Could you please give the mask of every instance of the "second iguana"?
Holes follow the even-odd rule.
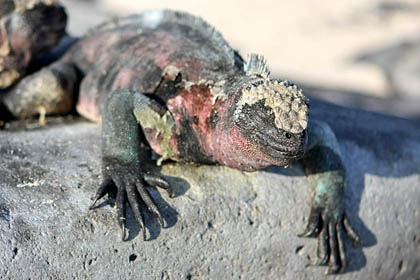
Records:
[[[328,266],[327,273],[337,273],[346,266],[345,233],[358,245],[359,239],[347,222],[344,199],[345,175],[338,144],[334,134],[327,124],[308,118],[309,101],[298,87],[291,82],[272,78],[267,64],[262,56],[251,54],[246,61],[228,45],[220,33],[200,18],[181,12],[157,10],[113,20],[94,28],[69,49],[61,59],[24,79],[7,93],[2,101],[16,117],[26,117],[41,113],[63,113],[72,109],[78,92],[77,111],[92,121],[102,121],[102,163],[103,181],[95,197],[95,202],[108,193],[115,192],[119,223],[125,236],[126,205],[130,206],[144,233],[144,218],[139,206],[141,199],[149,210],[163,223],[158,209],[146,188],[147,184],[169,189],[169,184],[161,177],[149,174],[143,164],[147,160],[140,151],[141,146],[148,146],[159,156],[158,165],[167,159],[205,164],[219,164],[246,171],[256,171],[273,165],[288,166],[300,159],[314,187],[314,196],[308,225],[302,236],[319,238],[318,250],[319,264]]]

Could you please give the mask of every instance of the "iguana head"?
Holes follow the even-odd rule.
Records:
[[[254,55],[250,55],[245,66],[246,77],[240,82],[238,98],[235,104],[235,110],[233,113],[233,121],[245,141],[240,141],[237,145],[244,145],[240,149],[250,153],[250,156],[259,157],[259,161],[264,161],[267,165],[271,164],[284,166],[292,163],[296,160],[303,156],[306,140],[306,131],[308,120],[309,100],[303,95],[302,90],[295,85],[289,82],[270,78],[270,74],[266,63],[262,56]]]

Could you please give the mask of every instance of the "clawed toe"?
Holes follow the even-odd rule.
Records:
[[[105,179],[98,189],[95,195],[96,196],[92,198],[93,201],[89,208],[89,210],[93,210],[96,206],[97,201],[103,197],[107,194],[115,192],[116,187],[113,181],[109,179],[106,180]]]
[[[149,184],[151,186],[158,187],[163,189],[166,190],[170,198],[172,198],[176,195],[175,194],[169,183],[164,179],[162,177],[151,174],[144,174],[144,179],[148,185]]]
[[[126,219],[126,209],[127,201],[131,209],[136,220],[139,224],[142,231],[143,239],[146,240],[146,234],[145,219],[141,204],[144,204],[149,211],[155,216],[161,226],[164,227],[164,221],[156,204],[146,188],[145,182],[148,184],[161,187],[169,191],[171,186],[163,179],[154,175],[145,175],[144,181],[140,178],[133,178],[129,176],[122,178],[119,176],[114,176],[114,179],[107,179],[100,185],[91,205],[90,205],[89,209],[94,209],[98,200],[99,200],[107,194],[116,193],[116,200],[118,223],[122,232],[122,240],[126,241],[128,237],[127,234],[127,230],[125,225]]]
[[[341,270],[342,272],[342,267],[338,265],[334,265],[330,266],[326,269],[325,274],[329,275],[332,274],[336,274],[340,272]]]
[[[339,219],[335,219],[327,215],[326,212],[319,208],[313,208],[311,212],[307,227],[303,233],[298,236],[304,237],[318,237],[317,255],[319,259],[312,265],[320,265],[324,266],[327,265],[326,274],[335,274],[341,272],[346,268],[347,262],[346,255],[345,238],[345,234],[353,241],[353,245],[357,246],[360,245],[360,239],[349,224],[344,213]]]
[[[303,233],[298,234],[299,237],[316,237],[319,235],[321,223],[321,218],[320,220],[321,213],[320,209],[315,208],[311,209],[311,212],[307,226]]]

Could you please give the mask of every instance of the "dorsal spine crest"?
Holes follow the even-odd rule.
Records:
[[[250,53],[252,54],[248,54],[248,56],[246,64],[244,64],[244,71],[245,71],[247,75],[257,75],[268,79],[270,76],[270,72],[269,67],[265,59],[262,55],[254,54],[256,53]]]

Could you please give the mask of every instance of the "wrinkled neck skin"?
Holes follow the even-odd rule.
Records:
[[[220,164],[244,171],[254,171],[263,169],[277,164],[259,150],[257,146],[242,135],[237,126],[233,125],[227,132],[219,134],[218,141],[220,144],[219,148],[214,155],[214,157]]]

